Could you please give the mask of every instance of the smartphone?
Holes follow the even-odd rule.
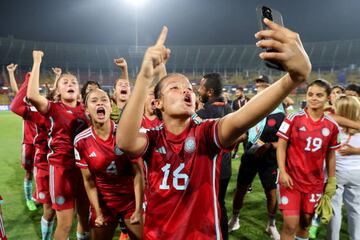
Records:
[[[282,26],[284,26],[282,16],[280,12],[276,10],[266,6],[258,6],[256,9],[257,17],[260,31],[261,30],[265,30],[269,28],[264,24],[263,19],[266,18]],[[281,64],[277,62],[273,61],[269,61],[265,60],[265,65],[268,67],[282,71],[285,71]],[[263,51],[270,52],[275,52],[276,50],[269,48],[267,48]]]

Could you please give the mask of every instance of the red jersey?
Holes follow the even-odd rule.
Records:
[[[313,121],[305,109],[289,115],[283,122],[277,134],[281,138],[288,141],[286,156],[286,170],[293,180],[294,186],[297,190],[306,193],[317,191],[322,192],[324,184],[324,160],[329,149],[337,149],[341,145],[338,137],[339,131],[337,123],[332,118],[325,114],[317,121]]]
[[[149,129],[154,128],[158,126],[163,122],[157,117],[153,120],[151,120],[147,117],[144,115],[143,114],[142,125],[141,123],[142,129]]]
[[[148,167],[148,186],[145,193],[147,202],[144,230],[144,239],[221,239],[221,233],[219,223],[220,212],[217,197],[221,157],[221,147],[219,143],[217,125],[218,121],[210,120],[202,121],[198,119],[191,119],[189,126],[179,135],[172,134],[162,125],[146,132],[148,140],[146,151],[142,156]]]
[[[71,107],[66,105],[61,102],[55,102],[49,101],[48,111],[45,115],[49,120],[49,137],[48,142],[49,152],[47,157],[50,164],[55,166],[70,167],[75,167],[75,159],[73,147],[73,143],[74,137],[88,126],[88,121],[85,115],[84,108],[82,104],[78,103],[76,107]]]
[[[27,111],[26,107],[27,108],[31,106],[25,100],[28,82],[30,77],[30,73],[27,73],[25,77],[24,83],[23,83],[15,97],[12,102],[10,106],[11,111],[18,115],[24,119],[23,126],[23,138],[22,143],[25,144],[34,144],[34,138],[36,134],[36,128],[34,123],[26,119]]]
[[[97,136],[92,126],[89,128],[77,135],[74,141],[76,164],[79,168],[88,168],[95,178],[96,186],[98,190],[99,199],[101,205],[105,204],[108,208],[117,210],[118,211],[124,211],[130,208],[135,208],[134,175],[130,159],[121,152],[113,150],[116,148],[115,141],[116,125],[114,128],[114,124],[111,120],[112,127],[112,131],[107,140],[103,140]]]
[[[34,144],[36,148],[37,154],[47,154],[48,150],[47,145],[47,128],[46,124],[47,122],[46,118],[39,113],[36,108],[30,105],[26,101],[26,95],[30,74],[28,73],[25,78],[25,80],[19,90],[17,94],[13,100],[10,107],[13,112],[20,116],[24,119],[24,132],[25,136],[23,142],[32,140],[30,144]],[[26,134],[26,131],[30,131],[31,133]],[[43,162],[46,164],[48,162]]]

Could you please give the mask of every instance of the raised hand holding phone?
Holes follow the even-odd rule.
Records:
[[[281,26],[284,26],[282,16],[280,12],[276,10],[266,6],[259,6],[256,8],[258,23],[260,31],[261,30],[269,30],[268,26],[264,23],[264,19],[268,19]],[[267,67],[279,70],[281,71],[285,71],[285,70],[281,64],[275,61],[271,61],[267,60],[264,62]],[[269,52],[276,52],[276,49],[272,48],[265,48],[264,51]]]
[[[300,81],[305,81],[311,70],[311,64],[308,56],[301,42],[299,34],[288,29],[273,22],[266,18],[265,17],[264,22],[269,29],[267,30],[262,30],[255,34],[255,38],[262,39],[255,44],[261,48],[270,48],[276,50],[272,52],[263,52],[259,54],[260,58],[266,61],[270,61],[279,63],[284,70],[288,72],[293,80]]]

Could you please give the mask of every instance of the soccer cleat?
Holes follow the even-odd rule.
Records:
[[[129,240],[129,235],[127,233],[123,233],[121,232],[119,240]]]
[[[280,235],[275,225],[273,226],[268,225],[266,229],[266,232],[270,235],[271,239],[278,240],[280,240]]]
[[[309,238],[312,239],[316,239],[317,237],[317,233],[318,227],[316,226],[311,226],[309,230]]]
[[[26,202],[27,208],[28,206],[29,211],[33,211],[37,210],[37,208],[34,201],[32,200],[27,200]]]
[[[228,223],[228,232],[231,232],[239,229],[240,227],[239,218],[236,216],[232,216]]]

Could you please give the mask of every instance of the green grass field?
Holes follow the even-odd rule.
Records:
[[[23,194],[23,181],[24,173],[20,163],[22,122],[21,118],[10,112],[0,112],[0,194],[4,197],[5,203],[2,207],[5,224],[5,228],[9,239],[25,239],[29,240],[36,239],[41,239],[40,226],[39,222],[42,214],[42,209],[39,205],[37,212],[29,212],[26,207]],[[235,232],[230,234],[230,239],[245,239],[254,240],[271,239],[264,231],[267,223],[265,196],[258,178],[256,178],[253,184],[253,192],[246,195],[244,206],[240,214],[240,220],[241,228]],[[236,182],[237,171],[240,163],[238,159],[233,161],[232,167],[233,169],[233,175],[228,190],[226,202],[228,209],[229,217],[231,214],[232,198]],[[346,232],[346,224],[342,224],[341,239],[348,239]],[[279,231],[281,228],[281,215],[279,211],[277,215],[277,224]],[[324,239],[325,229],[321,229],[319,239]],[[71,235],[71,239],[76,239],[73,231]]]

